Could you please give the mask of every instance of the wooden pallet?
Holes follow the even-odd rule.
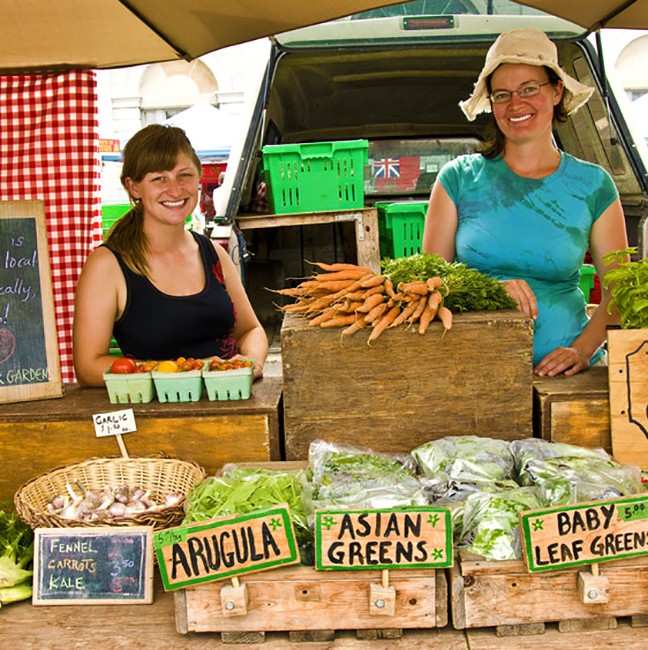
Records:
[[[578,592],[578,568],[531,575],[521,560],[490,562],[461,551],[454,567],[449,570],[450,605],[453,626],[457,629],[496,627],[499,636],[543,634],[546,623],[557,622],[559,631],[568,632],[615,629],[619,617],[630,617],[633,625],[643,626],[648,619],[648,557],[600,564],[600,574],[609,580],[609,600],[605,603],[583,603]]]
[[[176,625],[178,632],[219,632],[224,643],[261,643],[268,632],[288,632],[291,641],[331,641],[340,630],[355,630],[357,637],[367,639],[395,639],[400,637],[405,629],[425,629],[445,627],[448,623],[448,595],[445,571],[423,570],[394,570],[389,573],[389,588],[393,588],[395,595],[393,612],[385,612],[371,603],[372,595],[384,588],[380,571],[317,572],[311,567],[295,566],[249,575],[239,581],[244,595],[228,582],[214,582],[175,591]],[[237,605],[228,611],[227,605],[234,592]],[[232,609],[238,610],[238,615],[232,615]]]

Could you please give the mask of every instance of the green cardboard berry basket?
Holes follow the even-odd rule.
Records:
[[[108,370],[103,375],[108,393],[110,402],[114,404],[131,403],[147,403],[152,401],[155,396],[155,387],[151,372],[142,372],[125,374],[113,373]]]
[[[212,401],[241,400],[250,398],[252,390],[254,366],[229,370],[203,370],[202,373],[207,393],[208,399]]]
[[[203,392],[203,380],[201,374],[201,370],[195,370],[180,372],[162,372],[154,370],[151,373],[156,390],[159,402],[196,402],[200,400]]]

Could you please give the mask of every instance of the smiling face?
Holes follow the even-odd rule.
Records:
[[[134,181],[130,178],[126,178],[125,182],[130,195],[135,199],[141,200],[144,211],[145,219],[152,219],[167,224],[183,224],[196,207],[198,201],[200,173],[192,159],[181,151],[177,156],[176,164],[171,170],[151,172],[144,175],[142,181]]]
[[[491,96],[499,91],[510,91],[511,100],[501,103],[492,103],[492,111],[497,124],[507,140],[517,143],[529,141],[539,137],[551,137],[554,108],[561,101],[563,90],[562,82],[558,81],[556,85],[548,84],[549,78],[547,72],[543,67],[520,64],[502,64],[493,72],[490,82]],[[522,98],[515,92],[530,83],[541,86],[538,95]]]

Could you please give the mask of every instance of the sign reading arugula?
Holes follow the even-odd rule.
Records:
[[[585,565],[607,561],[648,555],[648,494],[610,500],[530,511],[520,515],[525,560],[530,573]]]
[[[154,534],[154,544],[164,588],[170,590],[222,579],[235,577],[242,574],[261,571],[299,562],[299,554],[287,504],[282,504],[271,509],[242,516],[220,518],[159,531]]]
[[[395,510],[386,509],[364,510],[323,510],[315,512],[315,568],[321,570],[424,568],[440,568],[453,566],[453,554],[451,515],[449,509],[434,507],[418,507]]]

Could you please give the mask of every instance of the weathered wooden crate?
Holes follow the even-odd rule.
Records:
[[[559,630],[567,632],[591,629],[613,629],[619,617],[635,617],[639,625],[643,624],[648,613],[648,557],[599,564],[599,574],[609,580],[609,598],[607,603],[584,603],[578,593],[578,571],[589,571],[584,567],[530,574],[522,560],[502,561],[487,561],[461,552],[455,565],[448,570],[452,619],[453,626],[457,629],[496,627],[500,635],[526,635],[544,633],[545,623],[557,621]]]
[[[532,321],[519,312],[507,310],[456,315],[452,329],[444,333],[442,325],[434,321],[424,336],[404,327],[387,329],[370,347],[367,343],[369,331],[361,331],[343,340],[340,328],[309,327],[306,319],[287,313],[281,331],[284,386],[284,422],[286,459],[306,458],[311,441],[317,439],[368,446],[381,451],[408,451],[422,443],[450,435],[478,435],[511,440],[532,436]]]
[[[395,588],[395,605],[393,615],[383,615],[370,601],[372,586],[381,587],[381,571],[359,571],[325,572],[301,565],[252,574],[240,580],[240,586],[246,589],[246,613],[234,616],[228,608],[232,588],[230,582],[213,582],[180,590],[175,593],[177,632],[220,632],[224,642],[255,643],[264,640],[265,632],[288,632],[292,641],[320,641],[333,639],[338,630],[355,630],[361,638],[393,638],[401,635],[403,629],[422,629],[444,627],[448,624],[448,604],[447,579],[444,570],[395,570],[389,572],[389,585]]]
[[[602,448],[611,453],[611,432],[608,369],[604,367],[593,367],[574,376],[538,377],[533,378],[533,400],[534,435],[549,441],[573,444],[590,448],[597,447]]]

